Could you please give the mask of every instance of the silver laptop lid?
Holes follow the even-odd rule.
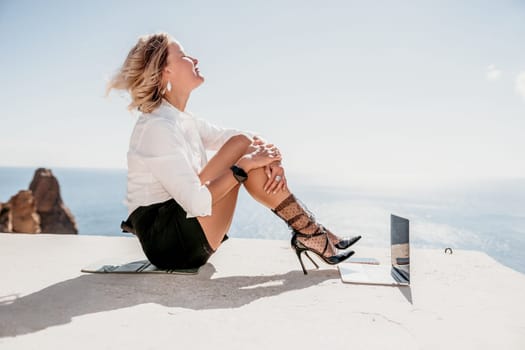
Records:
[[[394,275],[399,275],[408,282],[410,281],[410,263],[409,240],[409,220],[395,215],[391,214],[391,261]]]

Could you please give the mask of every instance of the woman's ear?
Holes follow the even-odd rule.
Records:
[[[163,73],[163,77],[165,80],[169,80],[173,79],[173,72],[170,68],[166,67],[165,66]]]
[[[162,72],[162,80],[163,82],[168,81],[170,80],[171,72],[172,72],[169,68],[165,67]]]

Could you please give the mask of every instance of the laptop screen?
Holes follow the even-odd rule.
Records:
[[[410,280],[410,265],[409,242],[409,220],[395,215],[391,214],[391,261],[393,269],[395,270],[408,281]]]

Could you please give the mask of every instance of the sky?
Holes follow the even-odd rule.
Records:
[[[197,58],[205,82],[192,93],[186,110],[217,125],[253,131],[280,148],[288,177],[317,184],[347,186],[357,183],[384,185],[469,181],[482,178],[524,178],[525,122],[525,1],[175,1],[44,1],[40,2],[1,0],[0,5],[0,103],[3,109],[0,119],[0,166],[115,168],[125,169],[129,139],[137,114],[127,111],[129,100],[125,93],[114,92],[104,97],[106,82],[120,66],[140,35],[166,31],[181,43],[188,54]]]

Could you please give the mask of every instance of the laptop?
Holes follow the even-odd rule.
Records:
[[[395,215],[391,214],[391,266],[381,265],[346,263],[339,263],[338,267],[342,281],[346,283],[401,286],[406,286],[410,285],[410,265],[409,242],[409,220]]]

